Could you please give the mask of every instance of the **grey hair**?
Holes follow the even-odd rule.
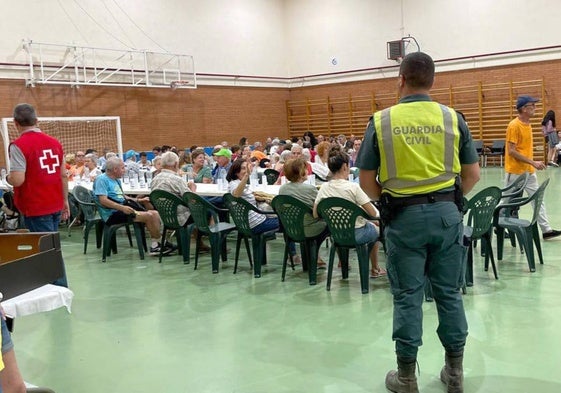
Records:
[[[292,154],[293,153],[289,150],[283,150],[280,156],[280,162],[284,162],[288,159],[289,159]]]
[[[179,158],[178,155],[171,151],[170,151],[163,153],[161,156],[161,162],[162,166],[168,168],[172,168],[176,166],[179,162]]]
[[[305,157],[306,161],[310,161],[311,160],[311,156],[310,149],[306,148],[303,148],[302,151],[302,155]]]
[[[107,159],[106,164],[106,171],[111,171],[120,166],[123,162],[123,161],[120,157],[116,156],[115,156]]]
[[[86,154],[85,157],[86,158],[90,159],[96,166],[97,164],[98,159],[96,155],[92,153],[88,154]]]

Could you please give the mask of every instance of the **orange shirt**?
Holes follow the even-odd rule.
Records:
[[[524,123],[517,117],[510,122],[507,128],[506,136],[505,159],[505,171],[508,173],[520,175],[526,172],[531,173],[535,173],[535,168],[531,165],[524,162],[520,161],[515,158],[510,156],[508,146],[510,142],[516,145],[516,149],[519,153],[528,158],[533,159],[533,143],[532,126],[528,123]]]

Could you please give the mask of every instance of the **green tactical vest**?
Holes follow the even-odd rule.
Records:
[[[379,174],[379,179],[384,190],[397,197],[429,193],[454,186],[455,178],[460,171],[459,152],[459,143],[460,133],[457,122],[457,116],[454,110],[438,103],[429,101],[416,101],[418,102],[403,103],[375,113],[374,122],[380,153],[381,164]]]

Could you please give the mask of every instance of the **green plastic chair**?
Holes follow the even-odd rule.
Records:
[[[236,226],[238,231],[238,237],[236,247],[236,253],[234,273],[236,272],[239,258],[239,254],[242,238],[246,241],[251,239],[253,254],[253,263],[254,277],[257,278],[261,277],[261,266],[267,264],[266,247],[266,241],[275,240],[278,229],[262,233],[256,234],[252,232],[249,222],[249,212],[252,211],[262,214],[271,214],[272,212],[266,212],[261,210],[254,206],[243,198],[238,198],[229,193],[224,195],[224,201],[229,211],[230,215]],[[249,260],[251,264],[251,256],[247,248]]]
[[[186,222],[183,226],[179,223],[177,215],[178,208],[181,206],[188,208],[187,204],[183,199],[172,193],[162,190],[153,190],[149,196],[151,203],[158,212],[164,225],[162,233],[159,261],[161,264],[164,248],[163,246],[166,242],[166,235],[168,230],[175,231],[178,242],[178,251],[183,257],[184,264],[190,263],[190,238],[193,226]]]
[[[519,208],[512,207],[503,209],[501,205],[508,202],[512,199],[522,197],[525,188],[529,178],[529,173],[525,172],[509,185],[501,189],[502,193],[502,199],[497,208],[501,210],[500,214],[505,216],[509,216],[518,218],[518,214]],[[516,247],[516,237],[514,233],[509,233],[509,237],[512,247]],[[524,247],[520,247],[521,253],[524,253]]]
[[[102,261],[102,262],[106,262],[107,257],[112,253],[117,255],[116,234],[117,230],[125,226],[127,232],[127,236],[129,236],[129,243],[132,248],[132,241],[130,235],[130,226],[132,224],[140,259],[144,261],[145,253],[147,250],[145,231],[145,227],[143,223],[134,222],[132,217],[125,223],[110,225],[104,224],[103,231]]]
[[[268,186],[269,185],[274,185],[278,179],[280,173],[274,169],[270,168],[269,168],[264,171],[264,175],[266,176]]]
[[[348,278],[348,258],[350,249],[356,249],[359,265],[359,269],[362,293],[365,294],[369,292],[369,267],[370,263],[369,256],[368,244],[358,245],[355,238],[355,222],[358,217],[363,217],[369,220],[375,220],[370,215],[359,206],[345,199],[335,197],[331,197],[321,200],[317,207],[318,214],[324,219],[328,226],[332,241],[328,268],[327,289],[329,292],[331,285],[332,273],[336,250],[339,250],[339,254],[342,262],[342,275],[344,279]]]
[[[537,222],[540,208],[542,204],[546,187],[549,183],[550,179],[548,179],[542,183],[538,189],[532,196],[525,198],[526,197],[512,198],[509,203],[502,204],[496,209],[494,217],[497,229],[497,248],[498,260],[502,260],[504,243],[504,230],[507,229],[511,233],[515,233],[522,247],[524,248],[530,272],[535,272],[535,267],[534,244],[538,253],[540,264],[543,264],[543,256],[541,246],[541,239]],[[516,217],[502,216],[498,213],[500,209],[508,209],[517,208],[533,202],[533,214],[531,220],[521,219]]]
[[[84,216],[83,238],[84,240],[84,255],[87,252],[88,240],[91,228],[95,227],[96,239],[96,245],[98,249],[102,247],[102,239],[104,223],[100,216],[98,214],[97,209],[92,191],[80,185],[78,185],[73,188],[72,194],[75,200],[78,204]]]
[[[468,247],[466,281],[468,286],[473,285],[473,252],[474,244],[477,240],[481,240],[481,249],[483,250],[485,259],[485,270],[487,272],[490,260],[495,279],[499,279],[493,253],[491,240],[492,236],[493,220],[495,210],[501,199],[502,193],[500,188],[494,186],[483,189],[471,198],[468,202],[466,208],[468,216],[466,226],[464,226],[464,237],[468,239]]]
[[[195,254],[195,265],[194,269],[196,270],[198,266],[200,239],[203,234],[208,235],[211,249],[212,273],[219,273],[219,264],[221,255],[223,261],[227,261],[226,242],[226,238],[229,233],[235,229],[235,225],[228,222],[220,222],[219,215],[227,210],[218,208],[197,194],[191,192],[187,192],[183,195],[183,199],[187,204],[191,212],[191,216],[194,221],[194,226],[198,229],[197,240],[197,244]],[[212,217],[214,223],[210,224],[209,217]]]
[[[138,250],[140,259],[143,260],[147,251],[145,228],[145,224],[138,222],[134,222],[133,216],[129,216],[128,222],[110,225],[104,223],[103,228],[102,253],[102,262],[105,263],[110,253],[117,254],[116,231],[124,227],[126,230],[130,246],[133,247],[130,226],[132,225],[134,231],[136,243]],[[97,198],[94,198],[95,204],[99,208],[99,202]]]
[[[311,208],[297,198],[287,195],[276,195],[272,201],[272,205],[277,214],[282,225],[282,231],[284,236],[285,246],[281,281],[285,281],[286,270],[289,257],[289,241],[293,241],[299,243],[302,251],[303,261],[302,265],[304,270],[308,270],[309,282],[310,285],[316,285],[317,281],[317,266],[318,250],[322,242],[326,239],[329,234],[327,228],[321,233],[313,237],[307,237],[305,233],[304,219],[307,215],[312,216],[313,213]],[[291,265],[293,271],[294,265],[291,258]]]

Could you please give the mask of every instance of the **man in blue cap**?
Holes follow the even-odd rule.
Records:
[[[539,99],[526,95],[522,95],[517,98],[516,107],[519,115],[509,123],[506,133],[505,166],[505,186],[509,185],[526,172],[530,174],[525,189],[526,193],[530,196],[536,192],[539,186],[535,170],[543,170],[547,168],[546,164],[542,161],[535,161],[533,158],[533,133],[530,119],[534,116],[535,110],[535,105]],[[543,239],[547,240],[561,235],[561,231],[552,229],[548,220],[545,207],[545,203],[542,203],[539,213],[538,224],[542,232]]]

